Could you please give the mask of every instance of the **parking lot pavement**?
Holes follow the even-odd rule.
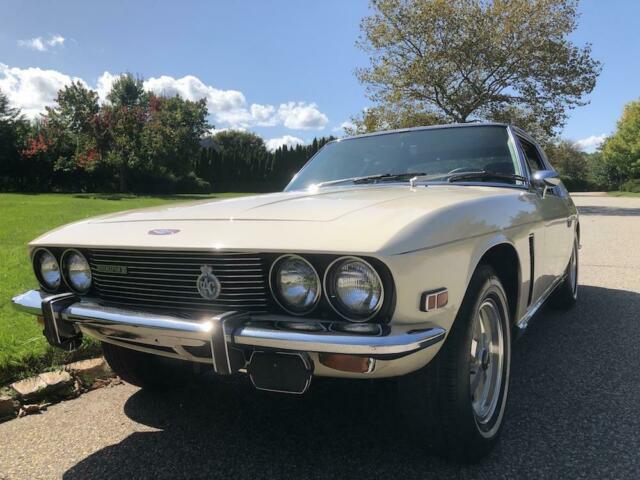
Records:
[[[477,466],[458,466],[438,460],[425,451],[420,438],[406,434],[393,395],[393,383],[315,382],[310,393],[302,397],[276,397],[255,392],[244,379],[207,379],[202,385],[156,397],[126,385],[102,389],[50,408],[47,413],[15,420],[0,425],[0,479],[64,478],[69,479],[111,478],[390,478],[394,479],[433,478],[490,479],[506,478],[640,478],[640,199],[575,195],[582,214],[581,287],[578,305],[567,314],[544,310],[536,318],[526,335],[515,345],[510,398],[503,435],[493,455]]]

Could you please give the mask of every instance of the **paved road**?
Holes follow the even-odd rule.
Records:
[[[601,196],[579,196],[575,199],[581,208],[583,240],[579,305],[567,315],[544,310],[515,348],[510,402],[503,436],[495,452],[480,465],[464,467],[444,463],[425,452],[418,439],[407,435],[400,427],[389,384],[317,382],[309,394],[301,398],[276,398],[253,391],[244,381],[222,381],[212,378],[202,386],[156,398],[126,385],[99,390],[72,401],[53,406],[46,414],[19,419],[0,425],[0,479],[63,478],[67,479],[116,478],[407,478],[640,478],[640,213],[640,199],[617,199]]]

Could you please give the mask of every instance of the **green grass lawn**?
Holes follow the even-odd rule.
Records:
[[[618,191],[614,191],[612,192],[608,192],[608,195],[618,197],[640,197],[640,192],[634,192]]]
[[[78,220],[102,214],[181,201],[190,201],[201,198],[221,198],[242,195],[235,193],[204,195],[181,195],[162,197],[140,197],[128,195],[75,194],[0,194],[0,386],[16,378],[69,360],[72,356],[49,347],[34,316],[16,312],[11,305],[11,298],[18,293],[38,286],[33,274],[26,246],[28,242],[55,227]],[[84,347],[72,357],[87,355],[97,352],[97,344],[86,340]]]

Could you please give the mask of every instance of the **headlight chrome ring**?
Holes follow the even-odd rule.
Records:
[[[362,258],[353,256],[344,256],[336,259],[327,267],[324,277],[324,290],[325,296],[332,309],[343,318],[352,322],[364,322],[370,320],[376,316],[383,306],[385,294],[382,280],[376,269],[368,262]],[[338,270],[348,264],[357,265],[366,269],[354,273],[364,274],[375,282],[369,296],[373,297],[377,296],[377,301],[369,308],[359,312],[354,308],[350,307],[340,295],[336,286]],[[364,288],[360,287],[360,293],[364,292]]]
[[[52,252],[45,248],[37,248],[32,255],[32,263],[35,275],[42,289],[51,293],[58,291],[62,280],[61,268],[55,256]]]
[[[320,278],[314,266],[307,260],[299,255],[291,254],[286,254],[279,257],[272,263],[269,273],[269,285],[272,296],[278,305],[286,312],[297,316],[306,315],[316,307],[321,297],[322,289]],[[283,267],[288,263],[288,271],[284,271]],[[282,280],[287,281],[285,285]]]
[[[76,293],[81,294],[85,294],[90,290],[92,283],[92,276],[90,266],[85,256],[77,250],[73,249],[66,249],[62,255],[60,263],[64,280],[69,288]]]

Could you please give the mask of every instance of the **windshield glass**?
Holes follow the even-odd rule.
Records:
[[[515,149],[505,126],[469,126],[416,130],[345,139],[328,144],[312,158],[284,190],[303,190],[323,182],[375,175],[400,175],[410,172],[420,172],[420,181],[437,182],[448,181],[451,175],[467,172],[487,172],[501,174],[499,179],[488,176],[464,179],[468,182],[484,182],[513,184],[522,184],[521,180],[508,178],[510,175],[522,175]],[[408,181],[406,176],[386,180]]]

